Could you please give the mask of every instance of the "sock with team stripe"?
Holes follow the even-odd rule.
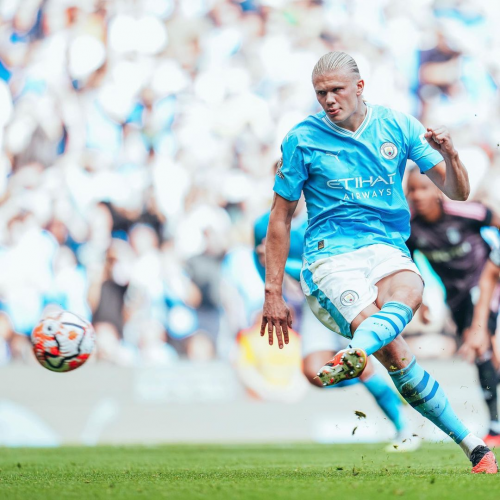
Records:
[[[400,433],[406,426],[406,424],[402,410],[403,405],[400,398],[388,384],[384,378],[376,372],[367,379],[362,380],[362,382],[375,399],[380,407],[395,426],[398,433]]]
[[[413,316],[413,312],[411,308],[403,303],[395,301],[385,303],[381,310],[364,320],[355,331],[351,342],[350,347],[363,349],[369,356],[389,343],[397,337],[411,320]]]
[[[389,373],[396,387],[405,400],[416,410],[422,415],[428,419],[449,436],[458,444],[469,434],[468,430],[458,418],[452,408],[446,396],[436,380],[416,362],[416,358],[414,356],[411,363],[403,369]]]

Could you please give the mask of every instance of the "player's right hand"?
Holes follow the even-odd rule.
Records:
[[[292,320],[291,313],[281,295],[266,295],[266,297],[263,309],[263,315],[260,333],[263,337],[266,331],[266,324],[269,338],[269,345],[273,345],[273,328],[276,332],[276,336],[278,341],[279,348],[283,349],[283,338],[285,344],[289,344],[289,339],[288,328],[292,328]]]
[[[440,152],[443,156],[455,154],[456,152],[449,131],[446,127],[442,126],[432,128],[427,126],[427,130],[424,135],[424,136],[430,146],[434,149]]]
[[[463,358],[470,363],[474,363],[477,358],[480,358],[489,350],[491,341],[489,332],[486,327],[472,327],[463,332],[463,343],[458,352]]]

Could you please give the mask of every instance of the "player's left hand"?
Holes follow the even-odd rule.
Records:
[[[428,126],[427,131],[424,136],[427,141],[432,148],[438,151],[444,156],[450,156],[456,154],[456,151],[451,138],[449,131],[446,127],[442,126],[432,128]]]

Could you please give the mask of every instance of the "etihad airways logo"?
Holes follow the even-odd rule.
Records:
[[[355,189],[370,188],[380,183],[386,185],[390,185],[394,184],[394,176],[397,174],[390,174],[385,178],[379,175],[378,177],[371,176],[363,178],[364,177],[355,177],[331,180],[327,182],[328,187],[335,189]]]
[[[344,200],[351,199],[374,198],[392,195],[392,188],[386,187],[395,184],[394,178],[396,173],[383,176],[356,177],[335,179],[327,181],[327,186],[332,189],[341,189],[349,192],[344,194]]]

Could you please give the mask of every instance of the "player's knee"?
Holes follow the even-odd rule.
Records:
[[[403,287],[394,292],[391,297],[390,301],[396,301],[401,302],[411,307],[414,313],[416,312],[422,303],[422,299],[423,291],[422,286],[416,285],[412,286]]]

